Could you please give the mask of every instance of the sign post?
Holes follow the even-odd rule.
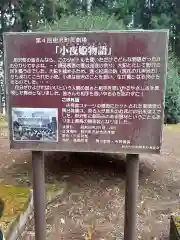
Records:
[[[46,208],[45,193],[45,177],[44,160],[44,156],[43,152],[37,151],[32,151],[32,160],[33,180],[33,190],[34,206],[34,210],[35,230],[35,239],[38,240],[45,240],[46,238],[46,216],[45,212]]]
[[[136,205],[138,181],[138,172],[139,166],[138,153],[160,154],[162,139],[162,129],[164,117],[164,100],[168,44],[168,30],[140,30],[138,31],[61,32],[25,33],[4,33],[4,42],[5,76],[8,96],[9,128],[10,149],[29,149],[33,150],[34,189],[36,225],[36,233],[40,240],[45,236],[44,193],[44,180],[42,151],[98,152],[109,153],[127,153],[126,203],[125,220],[125,240],[136,240]]]
[[[136,240],[136,210],[138,190],[139,172],[139,155],[137,154],[127,154],[126,159],[126,172],[125,201],[125,213],[124,232],[124,240]]]

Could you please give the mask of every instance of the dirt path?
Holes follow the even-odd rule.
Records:
[[[70,158],[57,155],[46,160],[46,181],[64,181],[68,184],[68,189],[65,195],[60,199],[48,206],[47,223],[48,235],[47,239],[51,240],[58,239],[68,240],[69,239],[84,240],[89,229],[93,234],[92,240],[115,240],[122,239],[123,234],[124,202],[124,187],[125,165],[123,161],[114,161],[113,157],[94,154],[73,154]],[[180,133],[165,131],[164,136],[163,150],[161,156],[151,155],[152,156],[141,155],[139,193],[137,206],[138,210],[138,239],[148,240],[157,239],[168,240],[169,222],[168,218],[172,212],[179,212],[180,204],[180,150],[179,146],[180,138]],[[21,178],[23,184],[30,182],[31,167],[29,161],[24,161],[24,158],[29,158],[29,153],[22,153],[25,154],[21,161],[16,159],[17,164],[13,164],[13,167],[6,168],[0,176],[6,182],[13,182],[20,184],[18,181],[17,170],[22,173],[19,178]],[[4,154],[5,148],[0,145],[1,149],[0,161],[6,166],[8,162],[11,163],[17,153],[8,154]],[[34,239],[33,221],[28,224],[26,230],[20,239],[27,240]],[[2,155],[5,160],[1,161]]]
[[[15,184],[13,176],[6,176],[6,171],[14,165],[18,164],[25,164],[30,161],[31,155],[28,151],[20,151],[22,150],[16,151],[10,151],[9,148],[9,143],[7,139],[8,138],[1,137],[0,140],[0,182],[4,182],[7,184]]]

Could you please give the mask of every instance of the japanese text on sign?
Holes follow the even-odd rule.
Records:
[[[161,145],[162,126],[164,103],[164,86],[166,69],[167,47],[168,31],[151,31],[135,32],[134,31],[111,33],[102,32],[92,33],[66,33],[65,35],[49,33],[37,33],[5,34],[6,79],[8,84],[11,132],[10,136],[12,148],[26,148],[37,149],[37,141],[39,150],[50,149],[75,151],[116,152],[139,153],[144,152],[159,153]],[[16,42],[16,48],[13,47]]]

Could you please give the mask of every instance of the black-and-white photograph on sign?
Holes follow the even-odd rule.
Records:
[[[57,142],[58,140],[58,109],[52,108],[54,109],[46,108],[12,108],[12,122],[13,140],[16,141],[31,141],[52,142]]]

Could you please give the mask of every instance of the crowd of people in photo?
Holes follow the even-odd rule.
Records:
[[[24,125],[23,125],[18,121],[14,121],[13,124],[13,139],[18,141],[32,141],[30,140],[39,141],[56,141],[57,139],[57,133],[56,128],[53,127],[53,123],[47,123],[49,124],[45,127],[46,126],[39,127],[37,126],[31,127]]]

